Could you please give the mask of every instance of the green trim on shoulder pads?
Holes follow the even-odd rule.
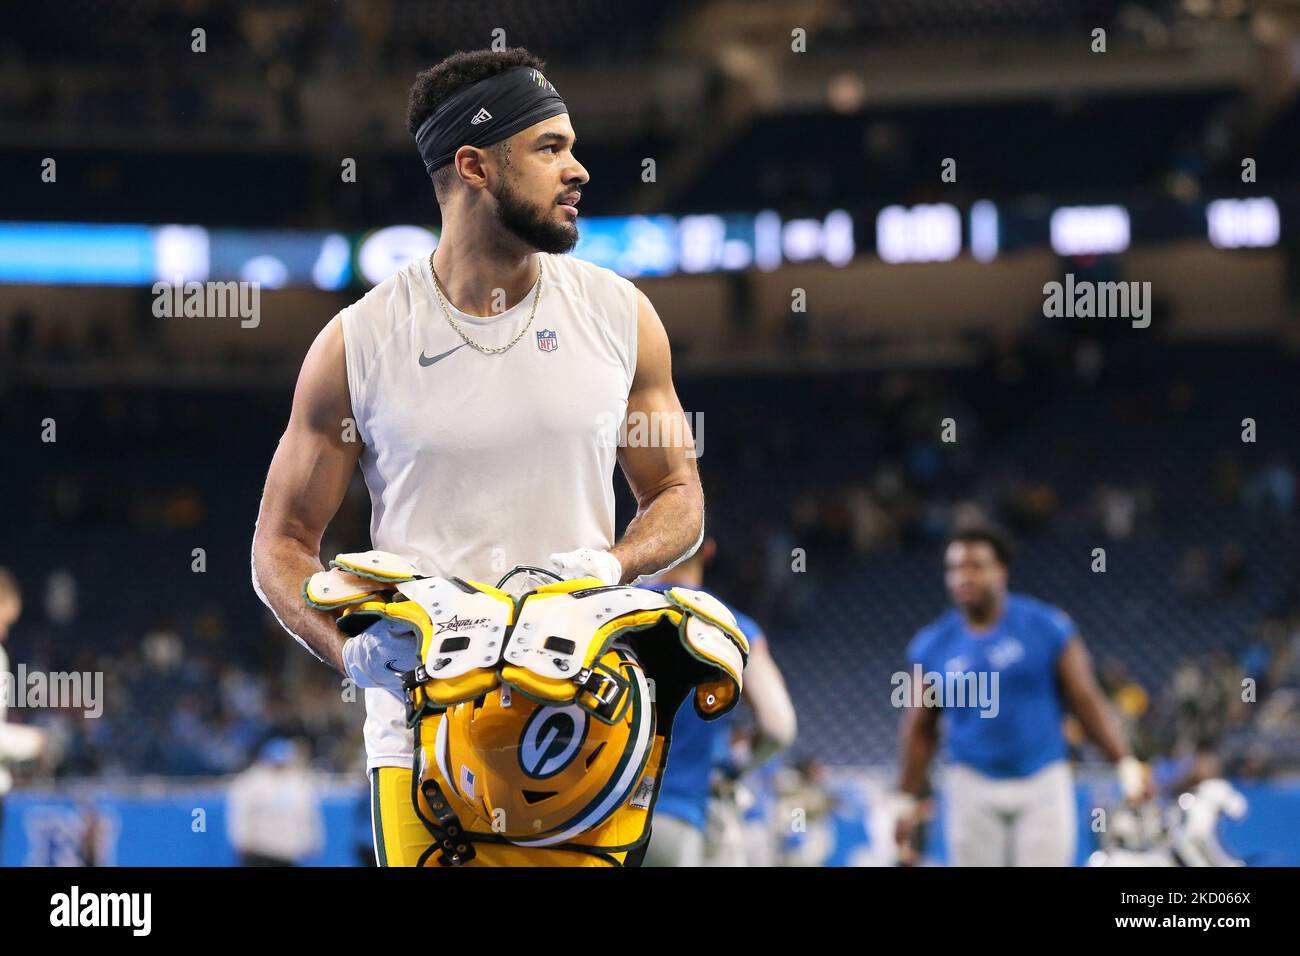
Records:
[[[329,611],[364,602],[380,592],[373,580],[363,578],[338,568],[332,568],[327,571],[316,572],[304,580],[301,591],[304,602],[317,610]]]
[[[673,603],[693,615],[720,628],[738,647],[746,661],[750,650],[748,640],[740,629],[733,614],[720,600],[703,591],[676,586],[669,589],[665,594]]]
[[[419,572],[415,565],[398,555],[386,551],[370,550],[371,551],[338,554],[330,563],[330,567],[338,568],[361,577],[385,583],[407,582],[419,576]]]

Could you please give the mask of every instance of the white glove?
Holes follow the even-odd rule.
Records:
[[[20,761],[35,759],[46,749],[49,738],[45,731],[40,728],[27,725],[0,723],[0,762],[7,760]]]
[[[361,688],[382,688],[401,700],[405,700],[401,674],[414,670],[420,663],[418,642],[413,625],[403,622],[384,619],[377,621],[364,631],[348,639],[342,647],[342,659],[347,676]]]
[[[588,548],[582,548],[571,552],[551,554],[548,559],[551,568],[563,578],[568,579],[587,577],[594,577],[609,585],[618,585],[622,577],[622,567],[620,562],[612,553]]]
[[[1123,796],[1130,801],[1137,802],[1146,795],[1148,789],[1149,771],[1147,765],[1131,756],[1125,756],[1117,763],[1117,772]]]

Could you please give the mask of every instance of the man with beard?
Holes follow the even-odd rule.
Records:
[[[1095,679],[1090,659],[1073,623],[1065,612],[1029,596],[1007,591],[1010,548],[999,530],[986,527],[959,530],[945,547],[945,584],[955,607],[917,634],[906,650],[910,670],[945,688],[934,707],[932,699],[905,708],[901,740],[900,816],[895,831],[902,863],[915,863],[918,849],[912,844],[928,769],[937,742],[940,714],[946,714],[949,765],[945,788],[948,808],[946,824],[950,863],[959,866],[1069,866],[1074,864],[1077,830],[1075,792],[1062,725],[1068,708],[1103,754],[1117,765],[1124,798],[1136,802],[1149,796],[1150,776],[1145,766],[1131,756]],[[969,693],[948,700],[949,688],[991,687],[991,701]]]
[[[565,105],[533,54],[518,49],[460,52],[418,75],[409,95],[408,122],[441,208],[442,228],[436,251],[407,265],[334,318],[321,332],[304,361],[288,426],[269,471],[253,543],[253,585],[286,629],[317,656],[366,689],[365,737],[377,858],[381,865],[414,865],[432,842],[411,801],[413,734],[406,726],[399,674],[418,665],[414,644],[386,649],[378,635],[365,633],[344,640],[332,614],[303,605],[302,582],[320,569],[320,541],[359,462],[372,500],[371,547],[404,556],[426,575],[493,582],[514,565],[540,566],[567,578],[594,577],[613,585],[667,569],[697,549],[703,533],[703,499],[688,428],[672,382],[667,334],[645,294],[609,270],[565,256],[578,242],[577,206],[589,175],[573,154],[576,137]],[[620,539],[615,538],[612,474],[617,459],[638,502],[637,514]],[[658,421],[677,442],[619,448],[619,433],[630,416]],[[491,865],[493,850],[487,847],[477,862]]]

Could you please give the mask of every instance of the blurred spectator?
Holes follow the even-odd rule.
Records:
[[[7,569],[0,567],[0,836],[3,832],[4,798],[14,783],[8,767],[9,762],[36,758],[46,746],[45,735],[35,728],[6,723],[8,700],[14,689],[10,684],[14,679],[10,671],[8,658],[4,645],[10,629],[22,611],[21,595],[16,580]]]
[[[1139,725],[1148,712],[1150,702],[1147,692],[1137,680],[1132,677],[1123,661],[1111,656],[1103,665],[1099,678],[1102,688],[1112,703],[1124,729],[1126,739],[1135,744],[1139,735]]]
[[[1253,513],[1270,513],[1284,519],[1294,517],[1296,502],[1296,474],[1283,455],[1274,455],[1270,462],[1253,475],[1246,485],[1244,495],[1246,505]]]
[[[262,747],[257,761],[231,783],[227,808],[229,837],[244,866],[292,866],[301,864],[321,850],[323,845],[323,818],[312,775],[303,764],[295,743],[282,738],[272,738]]]
[[[1095,502],[1101,527],[1106,536],[1113,541],[1119,541],[1129,538],[1134,532],[1137,520],[1139,506],[1138,495],[1134,489],[1118,486],[1102,486],[1097,493]]]
[[[1247,553],[1238,541],[1228,541],[1222,545],[1218,558],[1218,587],[1221,595],[1228,597],[1237,594],[1246,584],[1249,571]]]
[[[1170,689],[1176,706],[1177,722],[1175,752],[1186,752],[1212,749],[1222,734],[1226,716],[1226,697],[1221,676],[1192,658],[1184,661],[1173,676]]]
[[[1177,590],[1185,599],[1196,600],[1209,596],[1211,590],[1211,564],[1208,552],[1203,546],[1195,546],[1186,550],[1180,563],[1176,581]]]

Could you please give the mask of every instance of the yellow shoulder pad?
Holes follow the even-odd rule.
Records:
[[[508,594],[489,585],[446,578],[425,578],[399,584],[397,590],[408,599],[398,605],[406,609],[403,614],[419,612],[423,625],[420,653],[424,696],[439,709],[474,699],[495,687],[499,681],[497,670],[508,629],[513,620],[514,602]]]
[[[544,584],[532,590],[529,594],[556,593],[569,593],[594,587],[609,587],[604,581],[594,577],[583,577],[585,578],[568,579]]]
[[[719,600],[703,591],[674,586],[666,594],[669,600],[688,613],[679,628],[682,644],[690,654],[719,671],[718,679],[700,682],[696,687],[694,703],[697,712],[703,719],[713,719],[727,713],[738,702],[743,686],[743,673],[750,650],[748,640],[739,628],[732,612]]]

